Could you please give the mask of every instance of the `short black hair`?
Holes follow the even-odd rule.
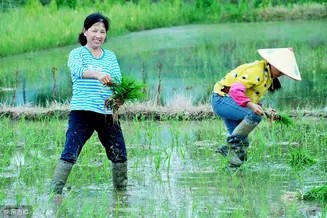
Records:
[[[83,29],[84,29],[88,30],[92,25],[96,23],[101,22],[103,23],[106,30],[106,32],[108,32],[110,27],[110,20],[109,18],[105,16],[100,13],[93,13],[91,14],[85,18],[84,23]],[[82,30],[78,37],[78,40],[82,46],[86,45],[87,44],[87,40]]]

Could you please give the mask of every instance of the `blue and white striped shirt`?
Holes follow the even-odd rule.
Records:
[[[120,83],[122,78],[121,77],[120,69],[115,55],[114,53],[108,50],[104,49],[101,57],[97,58],[93,56],[89,49],[82,45],[81,47],[74,49],[70,52],[68,62],[68,66],[70,70],[73,84],[73,93],[70,105],[71,110],[78,110],[91,111],[103,114],[112,114],[112,111],[109,109],[105,109],[104,103],[106,99],[112,95],[112,90],[108,87],[103,85],[99,80],[95,79],[88,79],[82,78],[83,72],[87,70],[91,70],[95,71],[104,72],[110,75],[114,82]]]

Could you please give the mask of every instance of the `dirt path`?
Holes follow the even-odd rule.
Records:
[[[119,113],[121,119],[144,119],[165,120],[169,119],[188,120],[192,120],[215,119],[216,117],[209,104],[205,105],[191,106],[193,105],[183,106],[156,106],[147,102],[142,104],[130,104],[126,105],[120,109]],[[40,107],[0,107],[0,117],[8,117],[15,120],[23,118],[27,120],[33,120],[54,118],[61,119],[66,119],[69,113],[69,105],[52,105],[46,108]],[[320,110],[295,110],[290,112],[290,117],[303,117],[325,119],[327,118],[327,109],[322,109]]]

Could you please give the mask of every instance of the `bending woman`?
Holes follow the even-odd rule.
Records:
[[[215,113],[222,118],[227,128],[229,135],[227,139],[227,144],[219,148],[218,152],[225,156],[229,156],[229,163],[233,166],[239,167],[247,158],[246,151],[249,143],[247,138],[249,134],[260,122],[264,112],[259,102],[268,90],[273,92],[281,87],[278,77],[285,75],[295,80],[301,80],[301,76],[298,67],[292,48],[275,48],[273,49],[259,49],[258,52],[264,60],[256,61],[252,63],[244,64],[231,71],[222,79],[215,84],[212,99],[212,106]]]

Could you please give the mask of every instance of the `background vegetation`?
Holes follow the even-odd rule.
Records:
[[[9,55],[72,44],[76,43],[76,39],[77,33],[81,31],[82,26],[82,22],[87,15],[92,12],[99,11],[110,17],[112,22],[111,31],[111,35],[117,35],[132,31],[136,31],[184,24],[199,23],[240,22],[265,21],[295,19],[323,19],[327,18],[327,6],[324,0],[316,0],[312,1],[306,0],[292,1],[276,0],[254,0],[250,1],[238,0],[223,0],[219,1],[211,0],[193,0],[187,1],[179,0],[157,1],[142,0],[132,1],[115,0],[111,1],[98,0],[0,0],[0,14],[1,18],[0,29],[0,57]]]
[[[166,106],[177,95],[182,95],[194,104],[201,103],[207,103],[213,86],[218,79],[223,77],[225,73],[243,63],[251,62],[260,58],[256,51],[258,48],[279,47],[293,47],[296,52],[296,56],[303,80],[301,83],[285,78],[281,79],[283,89],[265,98],[275,108],[287,107],[291,106],[295,108],[299,107],[322,108],[326,107],[327,88],[325,84],[327,77],[327,59],[327,31],[326,33],[327,23],[323,20],[299,20],[294,21],[259,22],[188,25],[170,28],[164,28],[128,34],[122,36],[110,37],[104,47],[114,52],[117,56],[123,75],[132,77],[147,84],[147,98]],[[67,60],[69,52],[78,45],[74,44],[57,48],[49,49],[0,58],[0,101],[5,104],[14,105],[32,104],[45,106],[49,102],[67,102],[71,95],[71,82],[70,73],[67,67]]]

